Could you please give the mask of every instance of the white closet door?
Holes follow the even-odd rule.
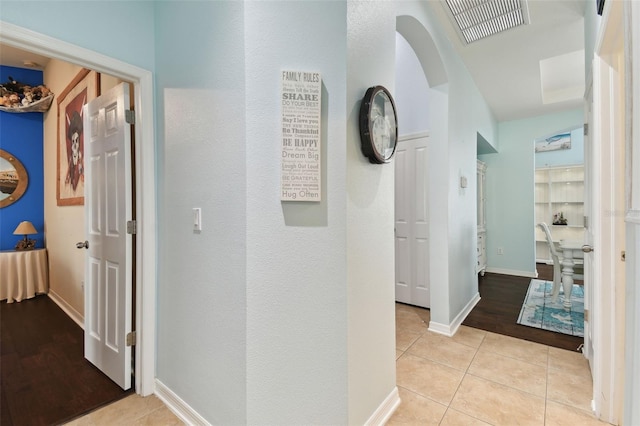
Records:
[[[418,137],[399,141],[395,156],[395,213],[396,301],[428,308],[430,304],[429,259],[428,210],[428,148],[428,136]]]

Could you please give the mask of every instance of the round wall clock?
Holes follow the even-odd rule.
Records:
[[[382,86],[375,86],[369,88],[366,92],[361,104],[359,119],[362,153],[369,158],[370,163],[380,164],[389,162],[395,152],[397,140],[397,115],[394,101],[389,91]]]

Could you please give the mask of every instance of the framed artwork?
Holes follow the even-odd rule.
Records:
[[[544,152],[565,149],[571,149],[571,134],[570,130],[565,132],[561,132],[548,137],[540,138],[535,140],[535,153]]]
[[[84,205],[84,143],[83,120],[83,106],[99,96],[99,90],[100,76],[97,72],[86,69],[82,69],[59,96],[57,102],[58,107],[57,118],[58,127],[57,136],[57,176],[56,193],[58,206],[77,205]]]

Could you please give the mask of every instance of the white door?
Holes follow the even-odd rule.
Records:
[[[86,105],[84,110],[85,148],[85,233],[88,247],[85,263],[85,357],[125,390],[131,388],[131,347],[126,344],[127,334],[132,331],[132,235],[127,234],[127,220],[132,218],[131,145],[131,129],[125,118],[125,111],[129,104],[129,87],[123,83]]]
[[[603,37],[597,47],[593,62],[593,129],[590,152],[591,215],[589,224],[593,253],[586,261],[592,260],[592,308],[590,321],[593,352],[591,361],[593,380],[595,413],[599,418],[612,424],[620,424],[622,411],[624,372],[625,265],[621,257],[625,244],[625,225],[624,221],[625,201],[625,104],[625,73],[623,49],[623,25],[622,14],[623,2],[611,2],[606,13]]]
[[[427,308],[430,307],[428,210],[428,136],[424,135],[407,139],[400,138],[395,155],[395,236],[396,278],[395,289],[397,301]]]

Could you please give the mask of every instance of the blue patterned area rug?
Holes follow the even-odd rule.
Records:
[[[575,336],[584,337],[584,287],[574,283],[571,294],[571,300],[572,306],[570,310],[565,310],[562,305],[564,298],[562,287],[555,303],[551,302],[551,293],[554,282],[532,279],[519,316],[517,323],[523,325]]]

